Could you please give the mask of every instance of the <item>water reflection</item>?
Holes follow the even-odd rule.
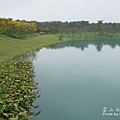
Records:
[[[89,47],[89,45],[94,45],[96,47],[97,51],[102,51],[103,46],[107,45],[111,47],[113,50],[116,46],[120,46],[120,40],[76,40],[78,41],[75,40],[73,41],[68,41],[64,42],[54,45],[49,46],[48,48],[54,49],[58,49],[67,47],[71,47],[80,48],[83,52],[84,49]]]
[[[25,60],[23,59],[31,60],[32,61],[37,59],[37,53],[41,50],[38,50],[34,51],[36,50],[23,54],[22,56],[17,56],[16,59],[20,59]]]

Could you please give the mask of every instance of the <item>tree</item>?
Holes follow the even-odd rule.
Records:
[[[103,20],[98,20],[98,23],[96,24],[96,28],[99,33],[102,33],[103,27],[104,29]]]

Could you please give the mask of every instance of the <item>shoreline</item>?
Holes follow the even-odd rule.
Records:
[[[91,34],[89,34],[84,36],[85,35],[80,36],[77,34],[72,35],[72,33],[70,36],[66,34],[63,35],[62,40],[60,38],[60,34],[51,34],[45,35],[35,34],[31,34],[33,35],[28,35],[26,38],[22,39],[16,39],[5,36],[0,35],[0,65],[3,62],[10,60],[18,56],[20,56],[24,54],[33,50],[41,49],[42,48],[46,46],[52,45],[58,43],[66,41],[77,40],[92,40],[90,39],[95,40],[106,39],[104,35],[100,36],[98,36],[94,38],[94,34],[89,35]],[[111,39],[112,38],[107,37],[107,39]],[[115,38],[119,39],[120,37],[116,37]],[[112,39],[114,40],[114,36]],[[119,36],[120,34],[118,35]]]
[[[59,39],[58,35],[42,35],[42,36],[38,34],[35,35],[35,36],[24,38],[26,39],[15,39],[11,38],[4,36],[6,37],[1,37],[0,35],[0,65],[3,62],[10,60],[16,57],[31,51],[34,50],[40,49],[46,46],[61,42]]]

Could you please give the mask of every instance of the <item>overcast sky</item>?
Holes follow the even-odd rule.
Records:
[[[99,20],[104,20],[104,22],[120,22],[120,0],[0,0],[0,17],[18,19],[23,20],[27,20],[46,21],[79,21],[84,20],[92,22],[96,22]]]

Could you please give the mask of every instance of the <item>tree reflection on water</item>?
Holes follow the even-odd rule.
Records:
[[[49,46],[48,48],[53,49],[58,49],[68,47],[72,47],[79,48],[83,51],[86,47],[87,49],[89,45],[92,45],[96,47],[97,51],[101,51],[104,45],[105,47],[105,45],[110,46],[113,50],[116,46],[120,46],[120,40],[74,40],[72,41],[68,41],[64,42],[54,45]]]

